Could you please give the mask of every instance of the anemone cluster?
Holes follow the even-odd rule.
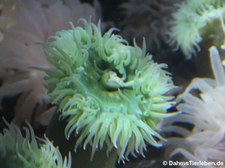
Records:
[[[118,29],[112,28],[106,31],[106,23],[99,21],[97,25],[99,7],[98,2],[94,0],[92,4],[82,3],[78,0],[0,0],[0,105],[5,110],[4,104],[8,97],[16,97],[15,110],[6,114],[0,110],[2,116],[6,115],[7,121],[12,116],[12,124],[0,121],[0,127],[6,125],[8,129],[1,129],[0,138],[0,167],[39,168],[91,168],[114,168],[117,160],[119,165],[125,163],[131,158],[159,153],[158,147],[164,146],[166,159],[184,161],[206,162],[211,163],[210,168],[220,165],[215,164],[225,162],[225,114],[224,110],[225,90],[225,73],[222,58],[225,54],[220,48],[225,49],[225,42],[224,38],[225,30],[224,18],[225,12],[225,0],[149,0],[130,0],[119,3],[119,9],[123,10],[118,26],[122,29],[121,33],[125,38],[120,37]],[[154,62],[147,50],[168,57],[174,47],[181,49],[175,54],[184,54],[185,58],[194,60],[197,68],[203,71],[207,78],[194,78],[187,87],[183,82],[180,90],[174,85],[166,64]],[[159,157],[160,166],[156,164],[153,156],[137,163],[137,167],[161,167],[163,156]],[[214,78],[210,78],[204,68],[207,63],[207,57],[197,58],[206,54],[199,49],[204,50],[209,48],[210,62]],[[22,132],[18,126],[23,125],[25,120],[29,123]],[[157,152],[146,151],[151,146],[156,147]],[[141,48],[138,45],[143,35],[145,39]],[[167,109],[180,112],[169,113]],[[174,64],[176,69],[177,62],[170,58]],[[179,92],[176,101],[173,97]],[[134,46],[128,45],[133,40]],[[53,146],[58,143],[59,149]],[[54,132],[48,135],[49,130]],[[40,138],[35,137],[36,132]]]
[[[85,28],[77,27],[68,30],[59,32],[47,42],[44,46],[47,58],[55,67],[43,67],[47,74],[46,81],[52,103],[59,104],[60,116],[67,121],[65,132],[66,137],[69,138],[71,134],[78,135],[78,139],[75,145],[75,149],[82,145],[84,150],[89,143],[92,147],[92,157],[97,149],[102,149],[105,144],[109,150],[116,149],[119,160],[123,160],[128,159],[128,155],[138,153],[143,155],[146,148],[146,142],[155,146],[160,146],[156,139],[164,140],[155,130],[159,121],[172,114],[165,114],[166,110],[174,103],[170,102],[172,97],[165,94],[174,87],[169,73],[164,70],[167,66],[163,64],[154,63],[150,55],[146,53],[144,43],[142,49],[136,45],[133,47],[128,45],[126,41],[120,36],[112,33],[116,29],[111,29],[102,35],[99,22],[98,27],[92,23],[82,20]]]

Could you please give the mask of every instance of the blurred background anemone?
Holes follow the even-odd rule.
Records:
[[[140,0],[131,0],[121,4],[120,7],[124,16],[124,17],[119,23],[119,28],[121,28],[121,33],[124,37],[126,39],[132,43],[134,37],[139,44],[140,44],[144,36],[146,41],[149,51],[154,54],[157,50],[157,49],[161,48],[166,44],[166,40],[168,35],[168,31],[170,24],[169,24],[172,19],[172,15],[177,9],[177,5],[174,4],[180,4],[186,0],[143,0],[140,4]]]
[[[42,139],[42,138],[36,139],[33,129],[28,123],[26,127],[23,127],[24,130],[22,131],[13,123],[9,124],[8,122],[5,122],[6,126],[7,127],[3,129],[3,133],[0,133],[0,163],[1,167],[8,168],[71,168],[71,157],[66,158],[66,156],[64,160],[57,147],[56,149],[53,145],[46,137]]]
[[[221,43],[223,43],[224,39],[224,33],[221,25],[223,21],[225,9],[225,0],[202,0],[198,1],[194,0],[190,0],[184,3],[183,3],[178,6],[178,10],[172,14],[172,25],[170,29],[169,36],[169,41],[170,45],[175,46],[178,48],[180,47],[187,59],[191,59],[193,55],[197,56],[197,52],[201,51],[200,43],[204,43],[210,46],[213,45],[220,47]],[[207,51],[207,47],[203,47],[206,49]]]
[[[40,66],[50,66],[50,65],[44,56],[42,45],[49,37],[59,30],[66,29],[69,27],[69,22],[77,24],[78,19],[82,17],[94,21],[98,18],[96,10],[94,7],[86,3],[82,3],[78,0],[52,1],[20,0],[16,1],[3,1],[1,6],[2,10],[1,20],[5,26],[1,26],[1,33],[0,54],[0,77],[2,81],[0,89],[0,100],[4,97],[11,97],[17,95],[17,98],[14,110],[15,110],[14,121],[18,126],[25,120],[26,120],[34,124],[41,124],[46,125],[51,117],[55,109],[49,107],[46,98],[45,99],[46,90],[43,85],[42,80],[44,73],[34,68]],[[10,13],[8,17],[5,16]]]
[[[177,11],[172,14],[172,18],[171,25],[168,32],[168,44],[176,50],[180,50],[182,56],[183,54],[186,60],[192,60],[196,67],[196,76],[201,77],[213,77],[211,70],[209,57],[207,57],[208,53],[208,50],[212,45],[217,47],[217,48],[222,54],[220,55],[223,60],[225,53],[220,47],[224,42],[224,35],[225,29],[224,22],[225,4],[225,0],[198,0],[200,1],[193,0],[189,0],[183,3],[182,3],[177,6]]]

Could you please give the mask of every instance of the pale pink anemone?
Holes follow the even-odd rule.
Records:
[[[162,131],[168,133],[175,133],[179,137],[170,137],[166,143],[166,150],[169,157],[173,157],[174,155],[181,154],[185,160],[198,161],[213,161],[218,163],[221,162],[225,162],[225,74],[223,66],[221,62],[220,57],[218,51],[215,47],[210,47],[210,53],[211,65],[215,79],[205,78],[198,78],[194,79],[191,83],[186,89],[184,93],[179,97],[183,102],[178,106],[178,110],[182,112],[182,113],[178,115],[164,120],[161,125],[162,127]],[[194,127],[192,129],[188,129],[183,126],[189,124]],[[198,94],[192,92],[195,90]],[[214,165],[210,165],[209,167],[214,167]]]
[[[32,67],[37,67],[50,66],[44,55],[42,45],[50,36],[55,34],[57,31],[68,28],[71,26],[68,22],[72,22],[75,26],[80,18],[91,19],[93,22],[97,21],[97,15],[94,7],[86,3],[82,3],[78,0],[65,0],[64,3],[60,0],[51,2],[46,5],[42,4],[40,1],[34,0],[18,0],[16,3],[15,13],[16,11],[16,23],[13,27],[4,30],[4,39],[0,44],[0,79],[2,80],[2,84],[0,88],[0,100],[4,97],[9,97],[20,94],[16,104],[14,122],[19,125],[25,120],[26,120],[34,124],[47,124],[53,114],[54,109],[48,109],[48,102],[45,95],[47,91],[44,86],[42,80],[44,73]]]

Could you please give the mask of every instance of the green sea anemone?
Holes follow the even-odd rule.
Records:
[[[14,168],[70,168],[71,164],[70,157],[64,161],[58,149],[53,146],[53,145],[47,138],[43,139],[36,139],[32,128],[28,123],[28,127],[24,127],[25,133],[25,138],[22,134],[18,127],[14,124],[10,124],[6,122],[8,129],[4,129],[0,136],[0,163],[1,167]]]
[[[68,140],[73,133],[77,138],[75,149],[82,145],[85,150],[89,143],[92,147],[92,158],[96,151],[106,145],[108,153],[113,149],[116,149],[119,160],[125,161],[130,153],[134,155],[138,153],[143,155],[146,148],[146,143],[156,146],[162,145],[156,139],[164,140],[155,130],[159,121],[171,114],[165,114],[166,111],[173,103],[169,101],[173,97],[165,95],[171,88],[174,88],[170,75],[165,69],[168,65],[154,63],[150,55],[146,53],[145,46],[145,42],[142,49],[136,45],[133,47],[128,45],[126,41],[120,36],[112,33],[117,29],[111,29],[102,35],[100,26],[100,22],[97,26],[92,23],[82,20],[84,27],[73,27],[69,30],[59,32],[47,42],[44,46],[47,58],[55,67],[45,68],[47,74],[46,81],[52,102],[59,105],[60,116],[67,121],[65,131],[65,135]]]
[[[177,45],[177,48],[180,47],[187,59],[190,59],[196,52],[200,50],[199,44],[202,40],[203,37],[208,36],[213,40],[218,41],[216,38],[218,38],[218,32],[221,31],[221,37],[223,37],[223,33],[220,20],[224,18],[225,8],[225,0],[188,0],[187,2],[180,5],[178,11],[173,14],[173,21],[171,30],[169,34],[170,36],[170,45]],[[215,42],[214,46],[217,45],[216,42]],[[216,32],[217,35],[213,34]]]

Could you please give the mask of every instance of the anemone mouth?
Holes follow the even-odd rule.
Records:
[[[157,64],[153,62],[150,55],[146,54],[145,43],[141,49],[136,45],[133,47],[129,46],[126,41],[121,38],[121,36],[112,34],[114,28],[102,35],[100,29],[100,24],[97,26],[84,20],[84,28],[76,27],[70,30],[58,32],[52,41],[45,44],[46,55],[49,60],[55,67],[46,71],[48,75],[46,79],[47,85],[49,89],[49,93],[53,103],[59,104],[59,109],[62,117],[67,119],[68,123],[65,130],[66,137],[69,138],[73,131],[79,133],[79,137],[75,148],[81,144],[91,144],[93,149],[93,155],[98,145],[106,142],[109,149],[113,148],[119,148],[119,159],[123,160],[129,153],[141,152],[142,155],[145,148],[145,142],[156,145],[157,143],[153,137],[162,138],[154,130],[158,121],[167,116],[166,111],[169,106],[173,103],[168,101],[172,99],[171,95],[166,97],[165,93],[170,90],[173,86],[169,73],[163,70],[167,66],[164,64]],[[116,136],[111,133],[112,127],[118,130]],[[87,130],[92,129],[93,134]],[[132,128],[131,122],[135,123]]]

